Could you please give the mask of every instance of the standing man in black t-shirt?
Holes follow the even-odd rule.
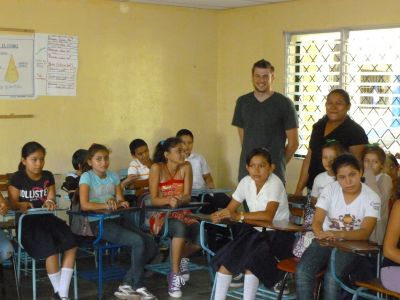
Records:
[[[297,115],[292,101],[283,95],[272,90],[272,83],[274,79],[274,67],[266,60],[262,59],[254,64],[252,70],[252,79],[254,91],[242,96],[238,98],[235,109],[232,124],[237,127],[242,148],[240,159],[239,172],[238,181],[248,174],[246,168],[246,158],[248,153],[254,149],[260,147],[265,147],[270,151],[272,158],[272,162],[275,166],[274,172],[285,184],[285,173],[286,165],[290,160],[298,147],[298,122]]]

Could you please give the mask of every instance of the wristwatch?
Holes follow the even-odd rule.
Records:
[[[240,217],[238,221],[239,223],[243,223],[244,221],[244,213],[242,210],[240,213]]]

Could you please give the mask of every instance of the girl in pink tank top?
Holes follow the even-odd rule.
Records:
[[[152,205],[159,206],[169,206],[172,208],[183,206],[191,201],[192,173],[191,163],[185,162],[185,154],[181,140],[178,138],[169,138],[157,145],[154,155],[154,163],[150,169],[149,186],[152,200]],[[176,211],[169,214],[168,229],[169,235],[171,238],[171,271],[168,275],[168,292],[171,297],[178,298],[182,296],[181,287],[189,278],[188,265],[188,261],[187,257],[200,249],[199,242],[199,225],[196,220],[187,216],[188,211]],[[156,233],[163,227],[163,219],[159,217],[159,223],[153,231]]]

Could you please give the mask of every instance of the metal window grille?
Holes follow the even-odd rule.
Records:
[[[387,151],[395,153],[400,151],[400,88],[400,28],[392,28],[388,29],[360,30],[346,30],[325,33],[287,34],[286,94],[294,101],[299,117],[299,125],[300,145],[296,155],[306,155],[313,124],[325,114],[325,106],[326,96],[332,88],[341,87],[348,91],[351,97],[351,103],[350,116],[365,129],[371,142],[378,143]]]

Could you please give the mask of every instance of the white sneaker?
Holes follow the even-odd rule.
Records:
[[[136,293],[137,293],[141,296],[140,299],[143,300],[148,300],[152,299],[153,300],[157,300],[157,297],[154,295],[149,291],[148,291],[146,287],[144,287],[136,289]]]
[[[141,298],[139,292],[138,294],[135,290],[134,291],[130,285],[121,285],[117,288],[119,289],[113,294],[119,299],[140,300]]]
[[[283,280],[278,281],[273,287],[273,290],[277,293],[279,293],[282,288]],[[287,295],[291,292],[288,285],[288,282],[286,282],[283,290],[283,295]]]
[[[189,267],[189,258],[182,258],[180,262],[180,273],[182,277],[185,281],[186,282],[188,282],[190,278]]]
[[[240,287],[244,285],[243,280],[243,275],[244,277],[243,273],[239,273],[237,276],[233,277],[231,283],[230,282],[230,287],[234,287],[235,288]]]

